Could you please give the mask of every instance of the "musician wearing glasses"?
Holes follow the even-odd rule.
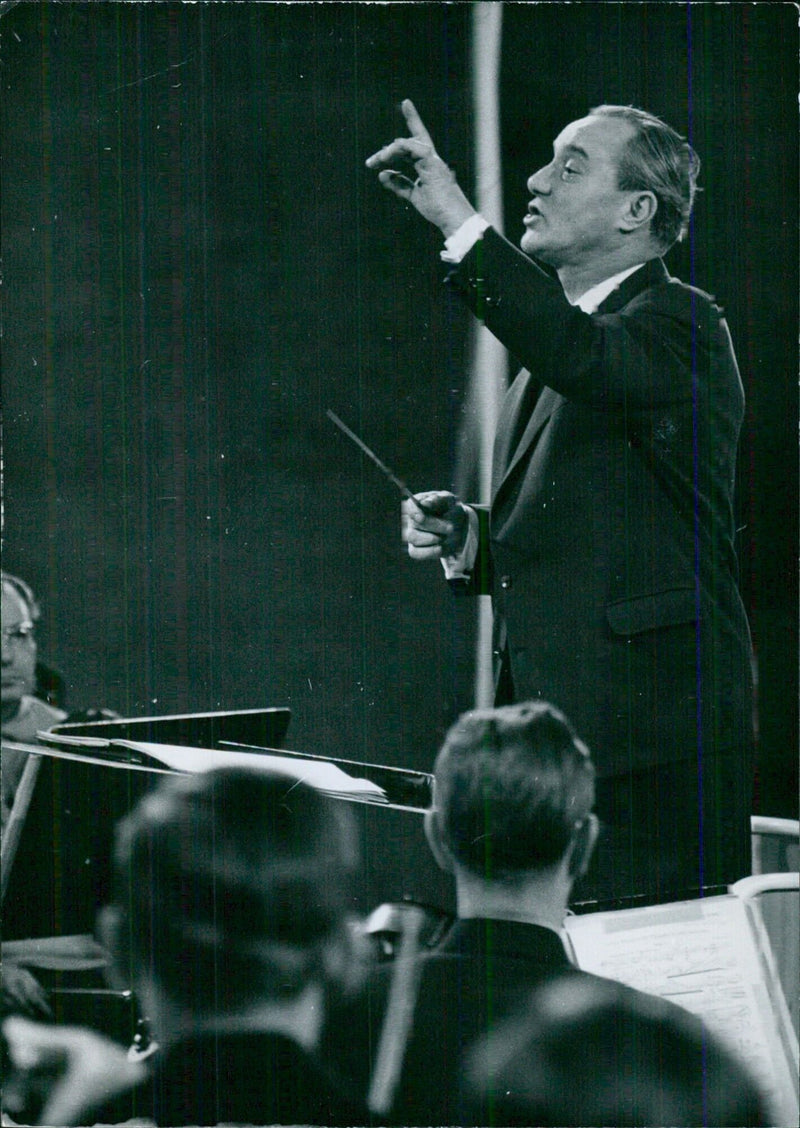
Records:
[[[22,742],[35,740],[36,732],[48,728],[65,718],[65,712],[34,696],[37,680],[37,646],[34,627],[40,616],[39,607],[31,588],[22,580],[3,571],[2,576],[2,736]],[[40,984],[26,968],[3,958],[0,1010],[3,1014],[20,1013],[35,1017],[48,1017],[50,1013],[46,994]],[[6,827],[19,783],[28,757],[25,753],[3,747],[0,765],[0,777],[2,781],[2,829]]]
[[[2,733],[4,737],[21,742],[34,741],[37,733],[65,719],[66,713],[36,696],[37,660],[36,624],[40,617],[40,609],[31,588],[21,579],[3,571],[2,576]],[[2,820],[5,824],[25,763],[26,755],[12,750],[4,750],[2,757]]]

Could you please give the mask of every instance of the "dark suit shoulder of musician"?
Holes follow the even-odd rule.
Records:
[[[467,1093],[462,1091],[461,1067],[464,1050],[525,993],[548,978],[564,974],[586,975],[570,965],[561,939],[552,929],[516,921],[473,919],[457,921],[440,946],[420,957],[420,973],[412,1027],[405,1052],[402,1074],[388,1122],[396,1125],[467,1124]],[[376,967],[360,997],[344,1010],[333,1011],[328,1024],[323,1051],[327,1060],[359,1087],[367,1084],[374,1064],[384,1018],[392,974],[392,963]]]

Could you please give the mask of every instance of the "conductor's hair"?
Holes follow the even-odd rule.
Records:
[[[645,111],[629,106],[603,104],[592,109],[589,114],[596,116],[622,118],[635,129],[621,155],[618,172],[618,186],[621,191],[652,191],[657,201],[657,208],[652,221],[651,231],[662,252],[684,237],[687,231],[695,197],[701,161],[688,141],[661,119]]]
[[[221,1013],[260,1001],[292,997],[313,979],[322,977],[327,945],[343,933],[357,861],[355,828],[346,805],[333,801],[293,777],[238,768],[175,777],[146,797],[118,828],[115,850],[117,967],[133,979],[147,974],[175,1001],[197,1013]]]
[[[559,863],[578,829],[591,811],[594,801],[594,769],[588,752],[563,714],[546,702],[537,701],[466,713],[450,728],[434,765],[434,813],[442,838],[454,859],[469,871],[487,880],[512,882],[531,872]]]

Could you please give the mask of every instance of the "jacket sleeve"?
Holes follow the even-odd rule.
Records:
[[[567,302],[559,285],[491,227],[446,278],[473,311],[534,377],[568,399],[607,409],[651,410],[657,406],[692,401],[694,374],[703,367],[720,322],[719,310],[701,292],[670,282],[647,289],[619,312],[587,314]]]
[[[448,580],[451,590],[458,595],[473,595],[492,594],[493,566],[490,548],[489,529],[489,507],[470,503],[478,516],[478,546],[477,555],[469,579],[452,579]]]

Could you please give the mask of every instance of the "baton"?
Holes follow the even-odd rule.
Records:
[[[416,499],[414,494],[404,481],[397,476],[363,441],[360,437],[353,432],[331,409],[327,409],[326,414],[331,420],[347,437],[352,440],[384,475],[404,496],[412,501],[423,514],[427,515],[427,511]]]

